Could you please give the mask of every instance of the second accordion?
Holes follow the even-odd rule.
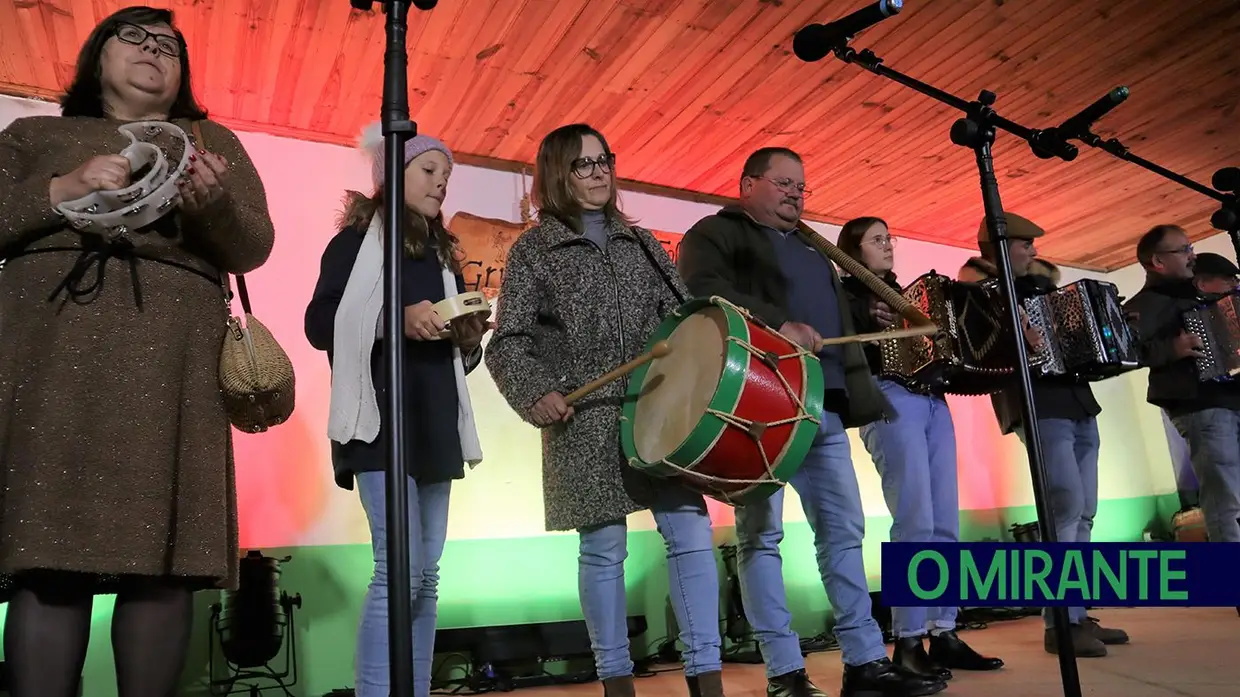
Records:
[[[1223,296],[1217,300],[1193,309],[1184,314],[1183,319],[1186,331],[1200,338],[1203,344],[1202,357],[1195,359],[1199,381],[1211,381],[1233,377],[1240,373],[1240,299],[1233,293]]]
[[[1029,354],[1033,374],[1046,376],[1065,375],[1088,381],[1103,380],[1139,368],[1139,350],[1138,339],[1122,308],[1117,287],[1111,283],[1090,279],[1082,279],[1045,294],[1026,299],[1022,303],[1031,324],[1043,336],[1043,349]]]

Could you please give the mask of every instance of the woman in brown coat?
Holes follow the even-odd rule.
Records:
[[[168,11],[130,7],[107,18],[90,34],[79,56],[76,76],[62,103],[62,116],[18,119],[0,134],[0,284],[0,600],[10,600],[3,641],[12,695],[65,697],[76,693],[87,646],[94,594],[117,593],[112,634],[120,697],[161,697],[172,692],[184,664],[195,590],[234,584],[238,562],[236,504],[231,435],[216,375],[227,315],[220,273],[245,273],[265,263],[273,244],[273,230],[261,181],[236,136],[206,118],[192,96],[187,48]],[[54,207],[98,191],[121,190],[140,176],[119,153],[128,143],[117,127],[139,121],[171,122],[190,134],[198,121],[203,142],[179,186],[178,205],[150,226],[109,237],[72,229]],[[176,164],[184,152],[183,141],[164,128],[154,140]]]

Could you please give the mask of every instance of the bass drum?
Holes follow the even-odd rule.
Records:
[[[669,315],[650,339],[647,348],[666,340],[672,349],[668,355],[650,361],[632,373],[621,425],[622,446],[630,466],[652,475],[677,480],[685,486],[730,505],[739,506],[766,498],[783,486],[800,467],[818,431],[823,405],[823,374],[817,357],[759,322],[746,311],[718,297],[691,300]]]

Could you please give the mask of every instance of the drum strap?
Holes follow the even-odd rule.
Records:
[[[669,275],[665,268],[661,265],[651,249],[642,235],[636,235],[639,244],[652,266],[656,269],[673,295],[682,304],[688,302],[689,298],[681,292]]]

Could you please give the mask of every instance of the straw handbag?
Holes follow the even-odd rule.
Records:
[[[247,433],[259,433],[288,420],[295,407],[295,377],[291,360],[268,329],[253,316],[244,276],[236,275],[236,285],[244,316],[230,315],[219,361],[219,382],[228,418],[234,427]],[[228,274],[223,274],[221,280],[226,305],[231,313],[232,294]],[[192,127],[196,147],[203,150],[203,140],[198,122],[193,122]]]
[[[235,279],[245,318],[231,315],[220,356],[219,379],[226,410],[231,423],[244,432],[257,433],[287,421],[293,412],[295,404],[295,374],[289,357],[267,328],[253,316],[244,277],[238,274]],[[231,300],[229,289],[225,288],[226,297]]]

